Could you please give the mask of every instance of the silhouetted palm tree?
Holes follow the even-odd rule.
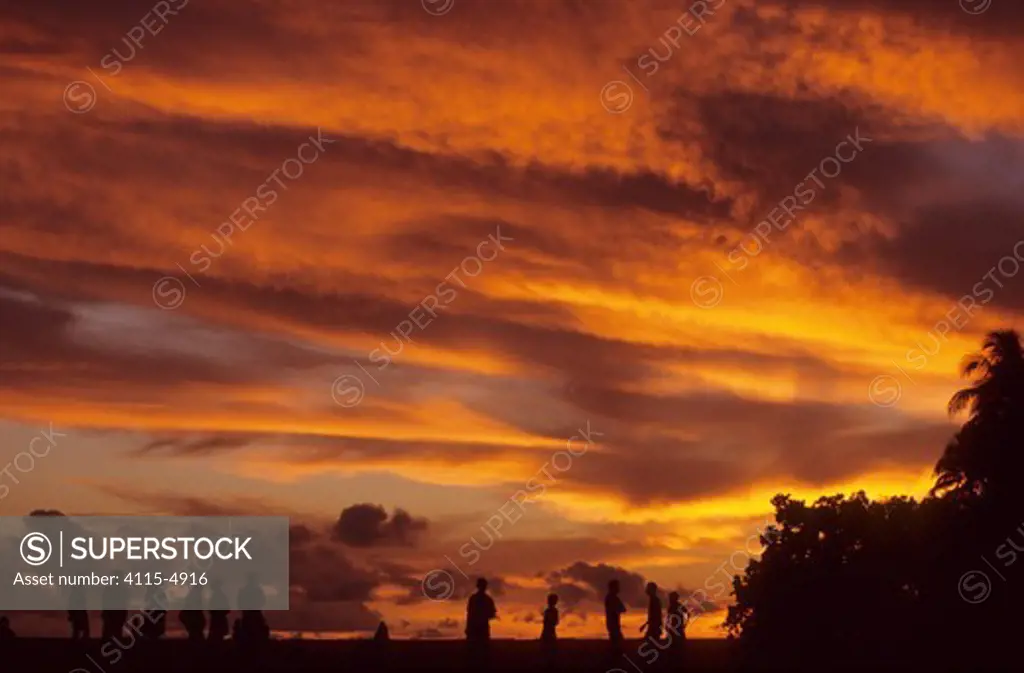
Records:
[[[963,377],[977,377],[975,384],[956,393],[949,403],[949,413],[954,415],[966,409],[970,411],[972,419],[988,415],[1002,417],[1008,412],[1021,407],[1024,384],[1024,353],[1019,334],[1013,330],[1002,330],[989,333],[983,343],[982,351],[966,357],[962,369]]]
[[[984,341],[982,351],[967,357],[962,367],[962,376],[973,379],[972,385],[959,391],[951,398],[948,408],[951,416],[968,411],[969,418],[950,443],[936,466],[937,479],[933,492],[950,493],[957,496],[980,495],[990,490],[990,495],[1004,496],[1013,490],[1019,475],[1024,474],[1024,457],[1020,445],[1024,423],[1024,353],[1018,333],[1012,330],[990,332]]]

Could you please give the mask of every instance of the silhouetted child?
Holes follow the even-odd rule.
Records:
[[[611,649],[611,654],[614,658],[621,654],[622,650],[623,635],[621,623],[621,615],[627,610],[619,597],[620,585],[618,580],[612,579],[608,584],[608,593],[605,599],[605,611],[606,623]]]
[[[488,584],[486,579],[480,577],[477,581],[477,592],[470,596],[467,605],[467,614],[466,633],[468,649],[472,663],[482,666],[486,663],[490,637],[490,631],[489,622],[496,617],[496,607],[494,601],[486,592]]]
[[[556,594],[553,593],[548,595],[547,600],[548,607],[544,610],[543,617],[543,627],[541,637],[542,649],[547,666],[550,668],[554,667],[557,647],[557,635],[556,630],[559,623],[559,613],[557,608],[558,598]]]
[[[649,582],[646,586],[646,592],[649,597],[648,612],[648,619],[646,623],[641,626],[641,631],[645,631],[645,637],[655,642],[660,642],[662,635],[663,619],[661,609],[661,602],[657,594],[657,585],[653,582]]]
[[[669,594],[666,615],[666,629],[668,633],[670,648],[677,661],[681,660],[684,652],[686,635],[685,630],[688,619],[688,611],[680,601],[680,594],[676,591]]]
[[[390,659],[390,655],[389,650],[391,646],[391,635],[385,623],[381,622],[374,633],[374,638],[372,644],[374,651],[374,655],[380,664],[380,670],[390,670],[389,661],[384,661]]]
[[[9,618],[5,616],[6,617],[0,617],[0,640],[10,640],[16,638],[16,634],[12,629],[10,625]]]

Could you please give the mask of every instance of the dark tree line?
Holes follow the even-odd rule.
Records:
[[[907,496],[873,502],[862,493],[824,497],[810,505],[781,494],[773,499],[777,522],[770,536],[761,538],[765,553],[733,581],[736,602],[724,623],[742,645],[753,666],[784,668],[801,664],[808,668],[870,662],[897,667],[976,668],[1015,666],[1020,656],[1017,646],[1024,616],[1024,353],[1018,333],[1001,330],[987,335],[981,352],[965,359],[962,374],[971,384],[954,395],[948,406],[952,415],[966,414],[965,422],[946,447],[935,468],[936,481],[930,495],[919,502]]]

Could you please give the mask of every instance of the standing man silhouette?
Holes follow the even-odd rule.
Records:
[[[253,647],[258,643],[268,642],[270,638],[270,629],[262,610],[265,603],[265,594],[256,573],[248,573],[246,584],[241,587],[238,593],[238,605],[247,608],[242,610],[242,616],[239,623],[239,641],[249,647]]]
[[[199,586],[193,586],[185,597],[183,609],[179,614],[179,620],[185,629],[189,641],[195,642],[203,640],[206,619],[203,610],[203,589]]]
[[[85,590],[80,586],[75,586],[70,590],[69,597],[69,601],[68,620],[71,626],[71,640],[89,639],[90,635],[90,627],[88,613],[85,609],[86,603]]]
[[[559,613],[557,608],[558,598],[557,594],[552,593],[547,596],[547,607],[543,614],[543,625],[541,637],[542,645],[546,668],[550,670],[555,667],[555,663],[557,651],[557,635],[556,630],[559,623]]]
[[[228,605],[228,600],[219,579],[214,579],[211,583],[211,594],[209,604],[211,608],[209,612],[209,627],[207,635],[207,641],[222,642],[230,633],[229,621],[230,610],[225,609]]]
[[[620,585],[618,580],[612,579],[608,584],[608,593],[605,599],[605,608],[606,626],[608,631],[611,650],[611,656],[616,657],[622,653],[623,636],[621,622],[621,615],[627,610],[619,596]]]
[[[165,592],[160,586],[147,586],[144,598],[145,608],[143,612],[147,620],[141,626],[141,635],[148,640],[157,640],[166,633],[167,613],[167,597]]]
[[[118,585],[110,585],[104,589],[102,599],[104,608],[101,613],[102,635],[104,640],[122,637],[127,617],[127,611],[124,607],[126,590]],[[114,574],[118,577],[122,576],[122,571],[115,569]]]
[[[656,643],[660,643],[662,636],[663,619],[661,609],[661,602],[657,594],[657,585],[653,582],[649,582],[646,586],[646,592],[649,597],[648,612],[648,620],[641,628],[642,632],[644,629],[646,637]]]
[[[477,592],[470,596],[467,605],[467,612],[466,635],[469,654],[472,663],[481,667],[487,663],[490,635],[489,622],[496,618],[496,607],[494,601],[486,592],[488,584],[486,579],[480,577],[477,581]]]

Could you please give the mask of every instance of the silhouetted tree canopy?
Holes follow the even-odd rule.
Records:
[[[1024,558],[1024,446],[1024,352],[1017,332],[999,331],[987,335],[981,352],[966,358],[962,373],[972,384],[954,395],[948,407],[951,415],[967,412],[968,417],[935,466],[936,481],[930,495],[920,502],[906,496],[873,502],[862,492],[821,498],[811,505],[781,494],[773,499],[776,523],[762,542],[765,547],[760,560],[751,560],[743,575],[734,578],[735,605],[731,606],[724,626],[764,665],[773,666],[786,662],[878,660],[879,656],[913,652],[921,665],[929,657],[936,662],[972,662],[979,665],[1008,661],[1024,607],[1024,561],[1016,567],[1019,551]]]

